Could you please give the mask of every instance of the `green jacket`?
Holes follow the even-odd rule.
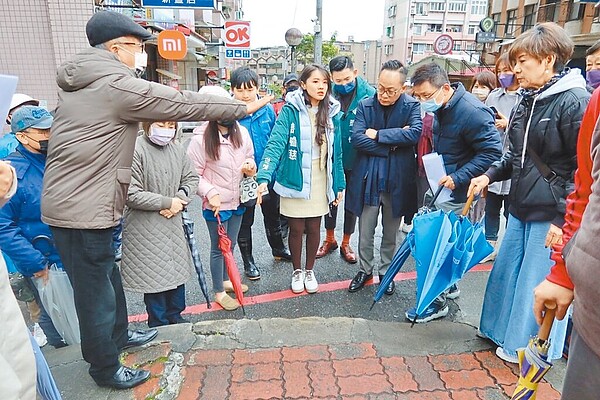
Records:
[[[339,115],[340,119],[340,126],[342,142],[343,166],[345,170],[352,170],[354,165],[356,155],[356,151],[352,144],[350,139],[356,114],[356,110],[361,100],[371,97],[375,94],[376,90],[361,77],[357,77],[356,89],[354,93],[355,94],[349,107],[347,112],[340,111]],[[340,95],[334,92],[334,95],[338,100]]]
[[[274,190],[282,197],[309,199],[310,195],[310,181],[312,162],[312,142],[313,138],[307,110],[302,95],[302,90],[297,90],[287,97],[287,103],[282,109],[272,131],[259,167],[257,178],[258,183],[269,183],[276,171]],[[339,128],[339,103],[334,99],[330,97],[330,114],[334,128],[327,132],[328,153],[327,168],[328,189],[327,194],[329,203],[336,199],[337,193],[345,189],[345,181],[342,163],[341,136]]]

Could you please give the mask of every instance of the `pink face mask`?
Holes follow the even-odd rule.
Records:
[[[150,129],[148,137],[150,141],[160,146],[164,146],[168,144],[174,137],[176,132],[175,128],[163,128],[152,125]]]

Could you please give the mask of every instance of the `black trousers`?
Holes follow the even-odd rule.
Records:
[[[278,231],[281,232],[280,199],[280,196],[271,189],[269,189],[269,194],[263,200],[260,207],[262,211],[264,225],[268,236],[270,232]],[[252,229],[255,217],[255,210],[256,206],[251,207],[247,207],[243,215],[240,230],[238,236],[238,242],[252,242]]]
[[[350,235],[354,233],[356,225],[357,220],[357,216],[348,210],[344,210],[344,219],[343,234]],[[337,214],[338,210],[338,206],[330,205],[330,213],[326,214],[324,218],[324,224],[326,229],[330,230],[334,230],[336,227]],[[351,174],[351,170],[344,169],[344,173],[346,181],[348,183]],[[337,193],[334,194],[337,196]]]
[[[79,321],[81,336],[81,346],[83,357],[91,365],[89,371],[93,378],[104,379],[113,375],[120,366],[119,356],[120,350],[127,342],[127,329],[128,323],[126,301],[122,285],[120,272],[115,260],[112,235],[113,228],[88,230],[51,227],[56,246],[73,287],[75,304]]]

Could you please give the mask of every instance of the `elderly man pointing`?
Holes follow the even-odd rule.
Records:
[[[58,68],[59,99],[48,152],[42,202],[42,220],[51,227],[56,244],[73,287],[81,334],[81,346],[84,359],[91,364],[89,373],[98,385],[122,389],[137,386],[149,378],[149,371],[126,368],[119,363],[121,349],[146,343],[156,337],[157,331],[128,331],[127,308],[119,271],[112,248],[112,228],[117,225],[123,213],[127,192],[131,177],[131,166],[139,121],[237,120],[259,108],[271,99],[247,105],[234,100],[184,91],[180,92],[172,88],[137,78],[146,66],[147,56],[144,50],[144,42],[153,36],[123,14],[101,10],[87,22],[86,32],[91,48],[76,55]]]

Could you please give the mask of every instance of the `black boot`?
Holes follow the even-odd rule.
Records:
[[[267,239],[272,250],[273,257],[277,260],[282,260],[291,261],[291,255],[289,251],[285,246],[282,233],[282,229],[279,227],[269,227],[266,229]]]
[[[256,280],[260,279],[261,275],[259,270],[254,261],[252,253],[252,241],[238,238],[238,243],[241,255],[243,260],[244,266],[244,270],[247,277],[251,280]]]

